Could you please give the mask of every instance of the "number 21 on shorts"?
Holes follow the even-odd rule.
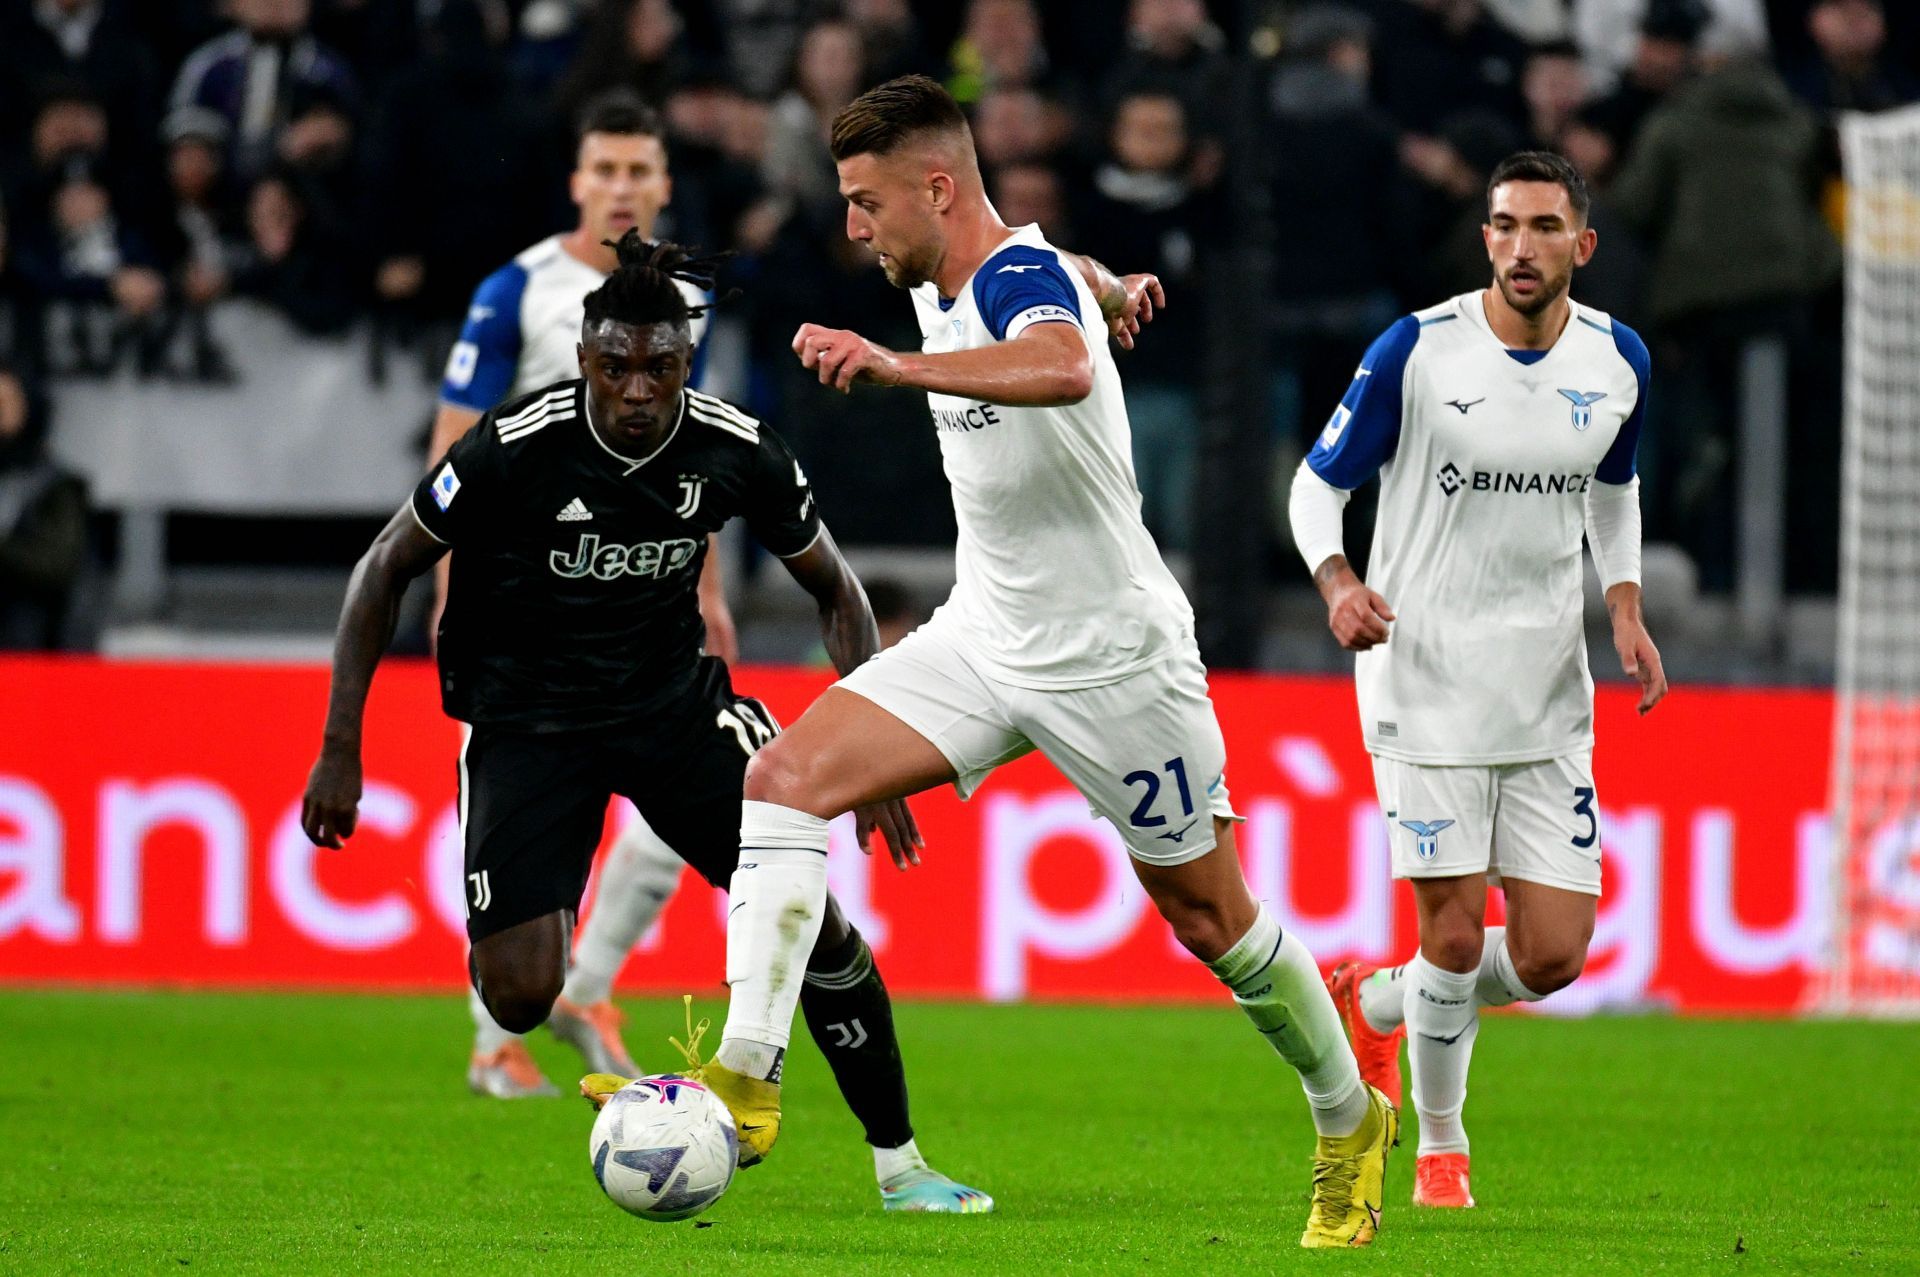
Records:
[[[1158,828],[1167,825],[1169,819],[1163,815],[1152,814],[1162,786],[1159,773],[1148,770],[1137,770],[1125,776],[1122,782],[1130,788],[1138,784],[1144,785],[1144,790],[1130,817],[1130,823],[1137,828]],[[1164,762],[1161,769],[1175,780],[1181,807],[1181,818],[1192,817],[1194,810],[1184,759],[1177,757]]]

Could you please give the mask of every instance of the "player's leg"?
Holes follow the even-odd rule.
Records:
[[[1420,1118],[1414,1200],[1416,1205],[1462,1207],[1474,1205],[1468,1187],[1469,1146],[1463,1120],[1468,1074],[1479,1025],[1476,989],[1483,937],[1487,884],[1484,872],[1453,877],[1416,878],[1413,883],[1421,946],[1405,970],[1406,1021],[1415,1110]]]
[[[622,1016],[611,1000],[611,986],[632,950],[660,914],[678,884],[684,864],[680,856],[640,817],[636,817],[610,848],[603,862],[593,903],[579,932],[566,982],[548,1023],[551,1032],[579,1050],[589,1071],[633,1076],[639,1073],[620,1035]]]
[[[563,984],[574,916],[598,840],[608,792],[599,782],[591,745],[573,738],[495,732],[482,727],[468,734],[461,754],[459,807],[465,856],[469,971],[480,1014],[500,1030],[517,1036],[544,1021]],[[551,1093],[516,1037],[475,1053],[468,1080],[478,1092],[496,1095]]]
[[[1582,971],[1595,922],[1601,883],[1600,813],[1591,770],[1591,751],[1503,769],[1493,853],[1505,888],[1508,917],[1500,948],[1494,952],[1488,993],[1515,1001],[1537,1001],[1572,983]]]
[[[1101,687],[1058,692],[1022,692],[1014,696],[1014,722],[1121,833],[1139,879],[1180,942],[1213,971],[1254,1026],[1301,1078],[1319,1137],[1315,1161],[1314,1203],[1303,1246],[1365,1245],[1377,1230],[1387,1151],[1397,1138],[1397,1114],[1385,1098],[1365,1087],[1313,956],[1248,892],[1233,834],[1234,815],[1224,780],[1225,746],[1206,691],[1205,671],[1190,651],[1132,678]]]

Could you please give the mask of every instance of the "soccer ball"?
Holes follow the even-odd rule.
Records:
[[[589,1155],[594,1176],[609,1199],[629,1213],[656,1222],[678,1221],[699,1214],[719,1199],[729,1186],[737,1164],[737,1140],[733,1118],[723,1103],[701,1083],[677,1074],[642,1077],[612,1095],[600,1110],[590,1134]]]

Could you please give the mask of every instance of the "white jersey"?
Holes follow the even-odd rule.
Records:
[[[442,401],[482,413],[509,399],[580,376],[577,353],[586,295],[603,283],[607,275],[564,250],[561,236],[552,236],[532,246],[483,281],[474,294],[460,337],[449,357],[441,393]],[[704,314],[693,319],[691,329],[696,355],[689,385],[700,385],[702,344],[707,324]],[[690,305],[703,305],[712,299],[697,286],[681,281],[677,284]]]
[[[958,528],[955,589],[935,618],[1007,684],[1040,689],[1090,687],[1121,680],[1176,653],[1192,631],[1192,610],[1142,522],[1122,389],[1097,302],[1074,266],[1065,263],[1034,225],[1019,228],[985,261],[950,302],[930,283],[912,290],[926,354],[983,348],[1016,337],[1036,323],[1063,322],[1078,326],[1093,358],[1093,390],[1082,402],[1061,407],[1013,407],[942,394],[928,396],[952,493]]]
[[[1647,347],[1626,325],[1576,303],[1557,343],[1545,352],[1508,350],[1490,329],[1478,291],[1401,319],[1374,343],[1306,463],[1326,482],[1349,491],[1379,472],[1382,486],[1368,581],[1397,614],[1389,641],[1356,657],[1356,679],[1366,748],[1378,756],[1425,764],[1494,764],[1559,758],[1592,747],[1592,688],[1582,622],[1581,544],[1590,485],[1631,483],[1649,373]]]

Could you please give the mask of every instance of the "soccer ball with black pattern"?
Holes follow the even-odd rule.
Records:
[[[637,1079],[613,1095],[600,1110],[590,1134],[589,1152],[593,1173],[608,1198],[627,1212],[656,1223],[688,1219],[710,1207],[729,1187],[738,1159],[734,1121],[724,1104],[700,1082],[669,1073]]]

